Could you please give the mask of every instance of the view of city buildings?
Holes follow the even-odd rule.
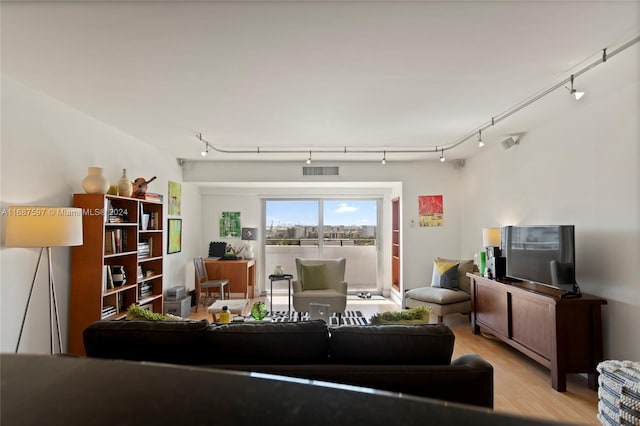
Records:
[[[336,225],[322,227],[323,239],[325,245],[375,245],[376,233],[376,226],[370,225]],[[265,231],[265,240],[267,245],[317,245],[319,236],[319,226],[315,226],[293,225],[294,226],[270,226]]]

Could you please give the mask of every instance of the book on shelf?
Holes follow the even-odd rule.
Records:
[[[103,277],[104,289],[106,290],[113,289],[114,287],[113,279],[111,271],[111,267],[108,265],[104,265],[103,268]]]
[[[103,307],[101,313],[101,319],[104,319],[117,313],[117,310],[115,306],[108,305]]]
[[[127,251],[127,229],[111,229],[105,230],[104,247],[104,251],[105,255],[112,254],[122,253]]]
[[[140,258],[144,258],[152,256],[153,250],[153,239],[151,238],[140,238],[138,245],[138,255]]]
[[[163,195],[158,193],[154,193],[146,192],[145,195],[145,200],[162,202],[163,200]]]

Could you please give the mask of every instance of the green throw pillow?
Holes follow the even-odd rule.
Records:
[[[326,266],[325,264],[301,264],[301,275],[300,279],[303,291],[310,290],[316,290],[329,289],[328,284]]]

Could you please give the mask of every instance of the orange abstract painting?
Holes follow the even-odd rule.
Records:
[[[432,226],[443,226],[444,222],[443,217],[443,195],[427,195],[425,196],[418,196],[419,208],[419,227]]]

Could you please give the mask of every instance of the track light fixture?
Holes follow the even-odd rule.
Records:
[[[445,160],[444,153],[444,149],[445,148],[441,149],[441,153],[440,160],[441,162],[445,162],[446,158]]]
[[[311,164],[312,156],[312,152],[311,149],[309,152],[309,156],[307,160],[306,159],[306,164]]]
[[[484,146],[485,146],[485,144],[482,140],[482,129],[479,129],[478,132],[478,145],[480,148]]]
[[[208,142],[202,138],[202,134],[200,133],[199,132],[196,136],[199,140],[205,144],[205,150],[200,153],[202,157],[204,157],[208,154],[210,146]]]
[[[386,150],[384,150],[383,153],[383,158],[381,162],[381,164],[384,164],[382,165],[386,164]]]
[[[584,92],[578,91],[574,88],[574,75],[572,74],[570,78],[570,83],[571,87],[569,88],[567,88],[570,92],[571,95],[575,97],[576,101],[577,100],[581,99],[582,96],[583,98]]]

